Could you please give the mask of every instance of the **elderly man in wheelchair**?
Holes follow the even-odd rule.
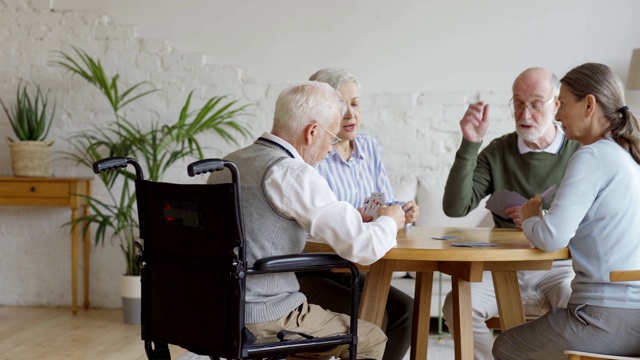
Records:
[[[404,225],[404,213],[400,206],[380,207],[376,221],[365,223],[357,209],[346,202],[338,200],[314,167],[340,139],[336,135],[345,107],[341,96],[327,84],[309,81],[285,89],[277,99],[272,131],[261,135],[253,144],[229,154],[222,160],[203,160],[189,165],[189,175],[212,172],[206,184],[173,184],[144,181],[135,159],[121,158],[94,166],[95,172],[134,164],[137,173],[136,188],[141,237],[144,241],[144,249],[140,255],[142,274],[142,336],[149,359],[171,359],[167,344],[177,344],[197,354],[215,358],[238,359],[260,358],[279,359],[286,355],[290,359],[382,359],[387,338],[380,328],[373,324],[308,303],[298,284],[294,271],[315,271],[342,267],[350,269],[353,275],[352,314],[358,314],[357,269],[353,263],[365,265],[375,262],[396,244],[396,234]],[[336,254],[302,254],[307,240],[329,244]]]

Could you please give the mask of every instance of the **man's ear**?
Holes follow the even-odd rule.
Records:
[[[319,128],[317,123],[313,123],[306,126],[304,130],[304,134],[305,140],[306,145],[310,145],[313,143],[313,139],[317,136],[318,136]]]
[[[586,106],[585,111],[585,115],[586,117],[590,117],[595,113],[596,105],[597,101],[594,95],[590,94],[589,94],[585,96],[585,104]]]
[[[553,102],[554,110],[553,108],[554,120],[560,106],[560,102],[557,96],[556,96]]]

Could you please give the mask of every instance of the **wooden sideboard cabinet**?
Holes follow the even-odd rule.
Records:
[[[78,209],[83,207],[83,216],[90,214],[83,195],[91,195],[91,184],[92,178],[54,178],[0,177],[0,205],[8,205],[21,206],[25,205],[44,206],[58,206],[71,208],[71,220],[78,219]],[[79,235],[81,231],[81,226],[74,226],[71,230],[71,246],[72,310],[73,314],[77,314],[77,293],[78,271]],[[84,288],[84,300],[83,305],[84,309],[89,309],[89,272],[90,250],[90,235],[88,231],[84,236],[83,242]]]

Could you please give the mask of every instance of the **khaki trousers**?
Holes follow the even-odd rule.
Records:
[[[309,304],[305,301],[301,306],[282,318],[269,322],[245,325],[259,340],[263,339],[277,341],[276,335],[281,329],[299,332],[318,337],[331,336],[348,332],[350,319],[347,315],[326,310],[317,305]],[[358,329],[357,359],[382,359],[386,343],[387,337],[380,328],[366,321],[358,320]],[[303,353],[288,357],[289,360],[298,359],[329,359],[333,357],[349,360],[348,345],[343,345],[322,353]]]

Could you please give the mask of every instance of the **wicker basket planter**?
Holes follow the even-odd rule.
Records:
[[[17,177],[50,177],[51,173],[51,147],[54,141],[14,141],[10,140],[9,144],[11,155],[13,175]]]

